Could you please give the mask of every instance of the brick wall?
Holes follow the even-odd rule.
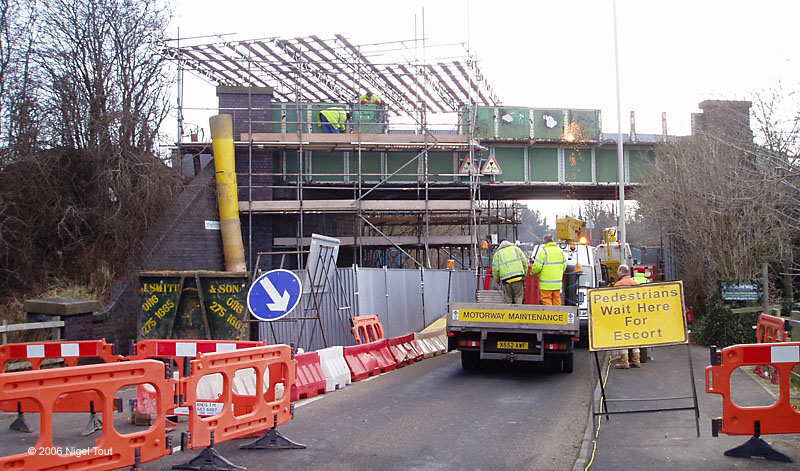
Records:
[[[205,220],[218,221],[213,163],[210,163],[184,190],[166,210],[144,238],[145,254],[140,262],[132,261],[124,277],[116,281],[112,287],[112,305],[107,311],[90,316],[73,316],[69,331],[83,339],[105,338],[109,341],[117,344],[124,354],[135,337],[139,311],[138,272],[145,270],[224,270],[224,263],[220,231],[205,229]]]
[[[272,120],[272,115],[269,109],[272,99],[272,87],[243,87],[217,86],[217,92],[219,112],[223,114],[231,114],[233,118],[234,140],[241,140],[241,133],[248,133],[250,128],[250,120],[252,120],[252,132],[274,132],[272,124],[265,122]]]
[[[747,101],[717,100],[705,100],[698,105],[702,112],[692,114],[691,118],[692,130],[693,135],[708,133],[720,138],[732,140],[738,142],[752,142],[753,134],[750,125],[750,114],[751,102]]]

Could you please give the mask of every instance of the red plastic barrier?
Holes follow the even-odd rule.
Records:
[[[290,391],[295,382],[295,362],[291,357],[291,348],[286,345],[273,345],[256,347],[220,353],[201,354],[199,358],[191,361],[191,376],[181,379],[180,387],[185,399],[181,405],[189,408],[189,448],[196,449],[210,445],[211,434],[214,433],[216,443],[238,438],[248,437],[289,421],[292,417],[290,398]],[[197,396],[197,384],[203,376],[218,373],[223,376],[223,390],[220,399],[223,404],[218,414],[211,417],[201,417],[197,412],[196,403],[203,400]],[[233,380],[237,370],[254,369],[256,379],[256,395],[249,410],[235,410],[233,399]],[[280,399],[274,398],[277,383],[284,384],[284,393]],[[264,389],[264,377],[268,371],[269,386]]]
[[[483,284],[483,290],[490,290],[491,288],[492,278],[492,274],[493,272],[491,267],[487,267],[486,270],[484,277]]]
[[[100,340],[74,341],[61,341],[9,344],[0,346],[0,372],[4,372],[8,362],[16,360],[27,360],[31,365],[31,369],[39,370],[44,359],[56,359],[61,358],[67,366],[76,366],[81,358],[94,358],[99,359],[106,363],[121,361],[124,357],[113,353],[113,344],[106,343],[105,339]]]
[[[319,354],[315,352],[309,352],[295,355],[295,359],[297,366],[297,370],[296,379],[291,391],[292,399],[293,402],[303,398],[310,398],[325,393],[326,385],[326,380],[324,374],[321,369]]]
[[[385,339],[378,342],[374,342],[367,345],[373,345],[372,355],[376,357],[381,372],[385,372],[393,370],[397,368],[397,362],[389,350],[388,341]]]
[[[747,435],[800,433],[800,415],[790,401],[792,369],[800,364],[800,342],[789,342],[785,343],[773,343],[738,345],[727,347],[719,351],[711,347],[712,365],[705,368],[706,386],[706,393],[722,395],[723,417],[712,420],[712,433],[715,437],[719,431],[729,435]],[[731,391],[731,376],[738,367],[761,364],[769,365],[777,371],[780,388],[779,396],[774,404],[767,406],[756,406],[740,407],[733,402]],[[760,424],[756,431],[756,422]]]
[[[526,274],[524,281],[524,291],[523,304],[532,304],[539,305],[540,303],[539,276],[538,275]]]
[[[352,381],[358,381],[363,379],[380,373],[381,368],[376,357],[371,354],[373,344],[360,345],[345,347],[343,348],[344,358],[351,372]]]
[[[137,342],[134,347],[134,354],[127,356],[127,360],[150,359],[170,359],[174,361],[182,373],[184,369],[184,358],[196,358],[199,354],[232,351],[240,349],[266,345],[266,342],[258,341],[205,340],[150,339]]]
[[[353,316],[351,319],[352,330],[356,341],[359,344],[369,343],[384,339],[384,333],[381,321],[377,315],[365,315],[363,316]]]
[[[403,336],[387,339],[387,345],[397,364],[398,368],[417,361],[422,358],[422,353],[417,352],[413,344],[414,338],[414,333],[410,333]]]
[[[74,395],[82,391],[91,390],[97,393],[104,410],[112,410],[115,393],[120,389],[133,384],[150,383],[158,390],[157,411],[160,416],[164,416],[167,410],[174,407],[175,383],[165,378],[165,365],[159,361],[145,360],[18,372],[0,375],[0,400],[12,402],[27,399],[33,400],[40,405],[40,429],[38,441],[31,448],[35,450],[53,450],[53,414],[60,396],[64,394]],[[114,428],[113,420],[103,420],[102,433],[95,443],[94,451],[79,454],[66,452],[60,453],[28,452],[0,457],[0,470],[52,470],[99,471],[125,468],[156,460],[171,453],[167,440],[164,420],[158,421],[147,430],[123,435]]]

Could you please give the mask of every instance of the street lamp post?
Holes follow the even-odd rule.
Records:
[[[620,262],[623,263],[624,259],[626,239],[625,212],[625,183],[624,160],[621,104],[620,77],[618,43],[617,24],[617,4],[616,0],[612,0],[613,18],[614,46],[614,52],[616,79],[617,125],[618,123],[617,148],[618,170],[619,194],[619,217],[618,221],[620,250],[621,258]]]

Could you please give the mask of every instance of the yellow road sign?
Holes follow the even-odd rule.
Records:
[[[571,312],[554,311],[546,310],[546,307],[539,308],[535,308],[528,305],[513,305],[506,309],[500,309],[478,308],[473,309],[463,308],[454,310],[452,314],[452,320],[457,321],[500,323],[533,323],[556,324],[571,324],[575,322],[575,315]]]
[[[682,281],[651,283],[645,285],[602,288],[589,290],[589,329],[590,339],[589,346],[592,351],[626,348],[684,344],[688,342],[684,313],[684,305]]]

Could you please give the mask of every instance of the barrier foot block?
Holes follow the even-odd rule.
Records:
[[[766,442],[757,436],[753,436],[748,441],[741,445],[724,452],[725,456],[741,458],[762,458],[770,461],[787,462],[792,462],[792,459],[786,455],[776,450]]]
[[[172,470],[212,471],[246,471],[247,468],[236,465],[220,454],[213,445],[203,449],[200,454],[186,463],[172,466]]]
[[[240,446],[239,449],[305,449],[306,445],[296,443],[288,439],[278,432],[276,428],[272,428],[266,433],[255,441],[251,443]]]
[[[95,413],[91,411],[89,420],[85,428],[81,433],[82,436],[89,436],[103,428],[102,421],[99,416]]]
[[[16,419],[10,424],[9,429],[13,431],[24,433],[32,433],[32,431],[27,424],[25,420],[24,414],[22,412],[18,412]]]

